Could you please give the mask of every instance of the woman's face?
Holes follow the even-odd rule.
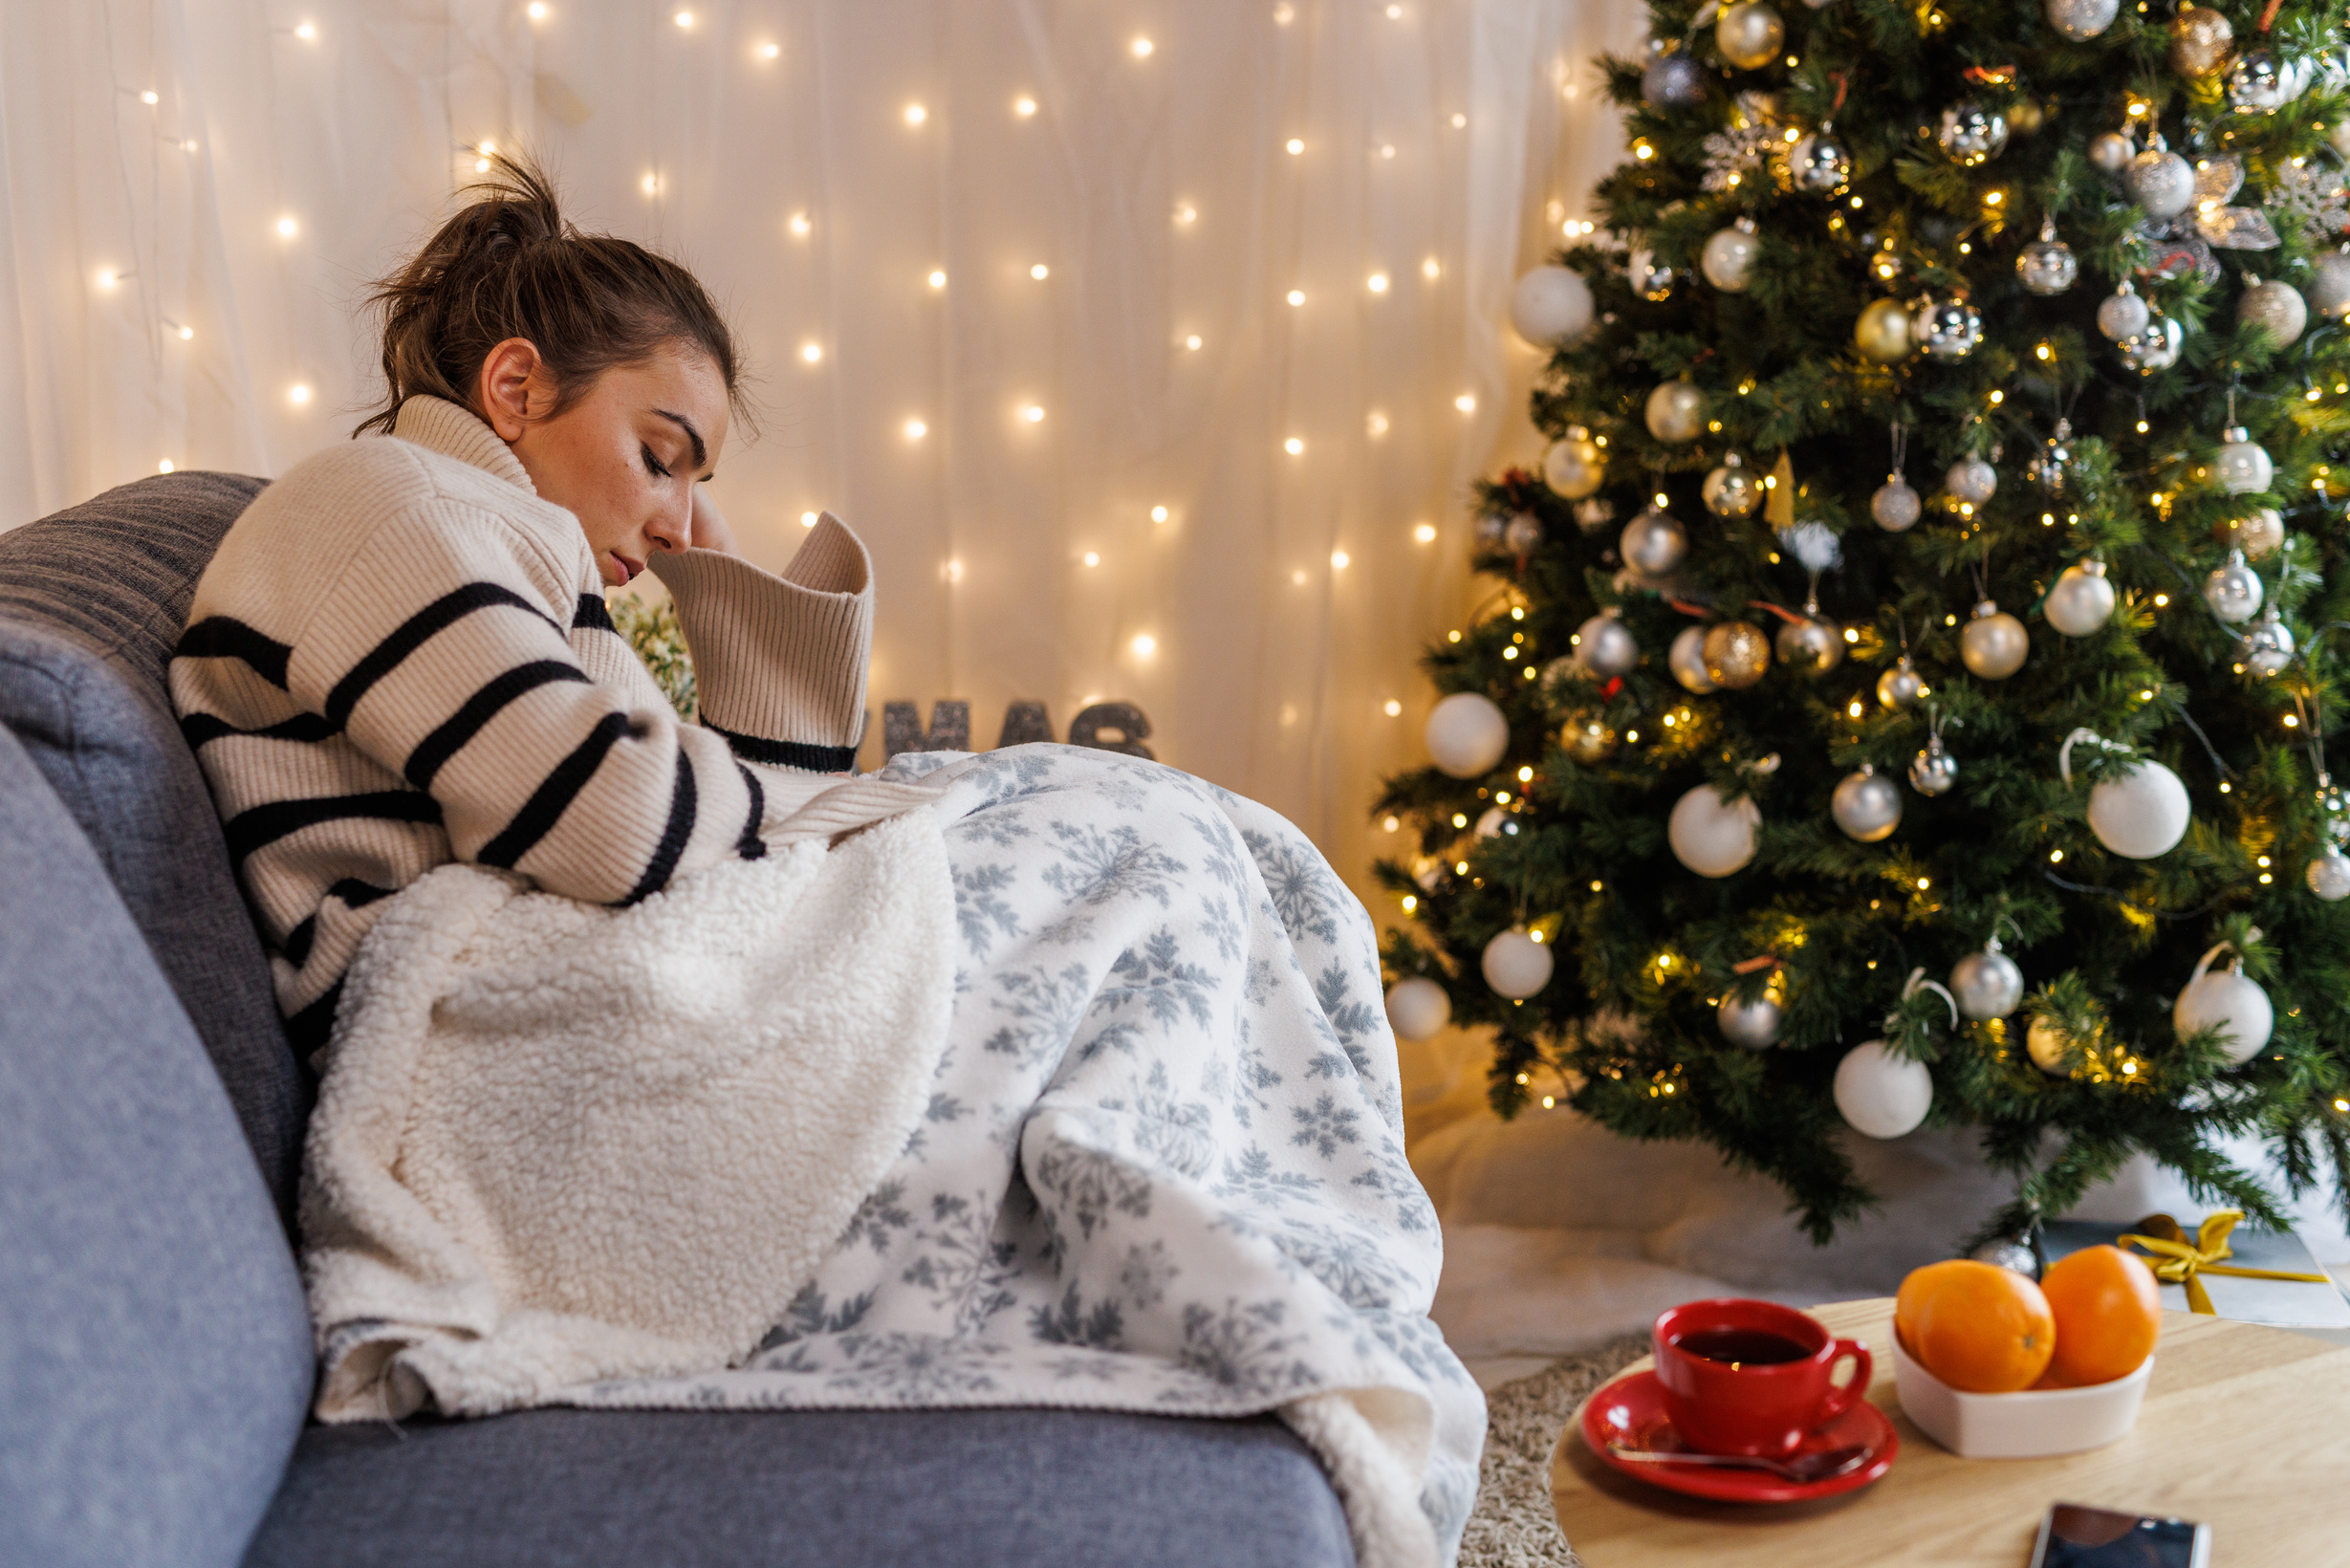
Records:
[[[606,584],[622,585],[639,573],[655,550],[683,551],[697,543],[692,534],[694,485],[711,478],[728,431],[729,406],[722,377],[709,356],[687,344],[666,343],[644,362],[607,369],[573,405],[552,419],[543,416],[554,403],[554,383],[533,345],[517,338],[498,344],[486,359],[475,394],[489,422],[524,466],[540,496],[571,511],[578,520]]]

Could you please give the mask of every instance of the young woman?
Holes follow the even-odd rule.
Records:
[[[345,969],[387,897],[451,859],[510,869],[548,890],[600,904],[631,904],[712,860],[764,856],[777,824],[852,768],[864,708],[873,583],[863,546],[833,518],[820,522],[782,577],[750,566],[705,491],[741,411],[738,354],[707,292],[683,267],[628,241],[570,229],[540,173],[503,160],[492,181],[373,296],[384,313],[385,407],[360,426],[395,439],[355,441],[304,461],[272,485],[234,525],[200,584],[170,674],[174,701],[220,806],[242,884],[258,912],[297,1053],[326,1042]],[[695,655],[703,724],[681,724],[607,617],[601,591],[651,569],[670,588]],[[925,793],[876,782],[828,800],[823,829],[838,833],[929,798]]]

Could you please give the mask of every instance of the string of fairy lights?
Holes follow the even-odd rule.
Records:
[[[1278,291],[1279,303],[1301,322],[1318,308],[1372,308],[1403,295],[1407,279],[1429,291],[1446,284],[1452,269],[1431,250],[1417,256],[1368,259],[1356,276],[1298,276]],[[689,6],[656,7],[676,35],[737,47],[750,70],[772,72],[784,59],[788,40],[779,31],[740,33]],[[1280,127],[1274,161],[1299,180],[1313,180],[1348,150],[1306,123]],[[1271,435],[1280,458],[1294,464],[1349,448],[1350,433],[1294,422]],[[1002,440],[1051,440],[1055,422],[1045,399],[1033,392],[1012,392]],[[917,452],[942,438],[941,415],[927,407],[904,405],[885,417],[901,446]],[[191,160],[207,150],[197,127],[173,127],[160,89],[128,89],[157,119],[156,137]],[[315,416],[329,404],[315,376],[298,369],[280,373],[275,397],[287,416]],[[489,134],[451,146],[451,187],[490,170],[501,140]],[[1181,42],[1138,30],[1123,40],[1124,67],[1139,73],[1164,68]],[[1205,355],[1216,334],[1213,320],[1186,318],[1185,306],[1169,305],[1168,332],[1181,359]],[[1014,81],[1005,83],[1001,111],[1016,125],[1049,122],[1053,105],[1039,90]],[[1325,571],[1299,564],[1286,574],[1294,588],[1331,583],[1356,564],[1360,553],[1340,537],[1330,541]],[[920,97],[891,106],[900,133],[908,139],[941,136],[947,114]],[[590,22],[590,7],[573,10],[557,0],[532,0],[518,9],[534,34]],[[804,373],[821,375],[836,369],[833,347],[821,327],[811,327],[789,350]],[[1381,401],[1361,410],[1361,441],[1382,443],[1419,412]],[[1178,245],[1205,232],[1208,196],[1196,192],[1176,199],[1166,218]],[[155,333],[185,343],[198,336],[187,306],[168,307],[150,295],[143,300]],[[321,56],[344,41],[312,18],[297,17],[269,30]],[[313,238],[296,202],[280,197],[281,209],[266,217],[271,235],[284,249],[302,246]],[[781,242],[801,248],[816,242],[821,216],[811,205],[797,205],[780,215]],[[1481,407],[1475,389],[1427,393],[1430,416],[1469,422]],[[1432,0],[1363,0],[1365,10],[1398,27],[1418,21]],[[1140,664],[1166,651],[1161,629],[1126,631],[1121,651]],[[100,294],[113,294],[140,275],[135,266],[106,263],[94,270],[92,284]],[[1069,281],[1050,260],[1023,258],[1016,264],[1034,287],[1051,290]],[[669,195],[669,175],[656,158],[637,178],[640,193],[657,205]],[[1403,153],[1390,134],[1366,148],[1373,176],[1399,163]],[[1570,239],[1592,229],[1553,199],[1546,228]],[[953,284],[946,266],[931,266],[911,283],[925,296],[944,296]],[[1443,530],[1425,516],[1405,523],[1407,540],[1420,553],[1435,545]],[[1312,20],[1285,0],[1267,11],[1274,30],[1291,30]],[[1439,110],[1434,134],[1468,132],[1467,108]],[[1151,502],[1147,515],[1160,531],[1179,521],[1180,504]],[[963,582],[965,562],[951,555],[938,564],[942,579]],[[1081,572],[1104,566],[1104,551],[1089,547],[1075,554]],[[1393,696],[1374,700],[1376,712],[1401,718],[1405,704]],[[1577,96],[1572,74],[1562,66],[1553,74],[1565,98]],[[155,471],[172,473],[184,459],[176,453],[157,457]],[[814,527],[820,510],[811,505],[795,512],[802,528]]]

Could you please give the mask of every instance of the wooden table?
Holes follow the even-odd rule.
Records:
[[[1898,1459],[1882,1480],[1852,1493],[1813,1503],[1763,1506],[1708,1502],[1665,1492],[1620,1474],[1592,1456],[1580,1438],[1580,1410],[1562,1435],[1553,1462],[1554,1500],[1563,1532],[1589,1568],[1740,1567],[1860,1568],[1897,1563],[1940,1568],[2025,1568],[2041,1519],[2051,1502],[2068,1501],[2211,1523],[2214,1568],[2350,1563],[2350,1350],[2286,1331],[2184,1313],[2165,1313],[2149,1390],[2133,1432],[2105,1448],[2044,1459],[1963,1460],[1940,1448],[1902,1415],[1891,1369],[1892,1299],[1878,1298],[1831,1305],[1813,1312],[1834,1334],[1866,1342],[1876,1361],[1869,1398],[1891,1418],[1902,1441]]]

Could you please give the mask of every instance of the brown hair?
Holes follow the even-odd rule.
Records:
[[[492,347],[508,338],[522,338],[535,346],[557,388],[549,419],[575,403],[608,368],[641,363],[672,341],[700,349],[716,363],[737,419],[748,425],[741,368],[729,328],[707,291],[685,268],[624,238],[581,232],[562,217],[553,184],[531,158],[490,154],[491,171],[466,190],[478,197],[443,225],[408,262],[373,285],[366,305],[383,313],[381,365],[388,387],[385,403],[353,432],[391,431],[403,401],[425,393],[472,408],[470,387]]]

